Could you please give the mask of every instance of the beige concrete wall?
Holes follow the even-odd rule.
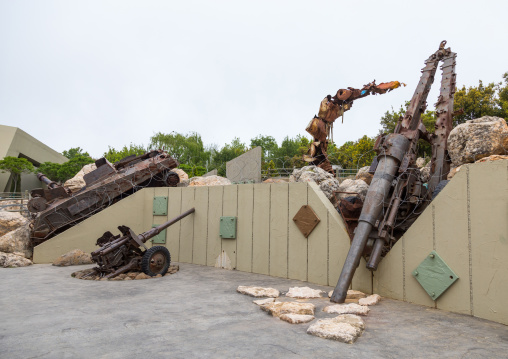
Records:
[[[221,267],[293,279],[306,280],[314,283],[334,286],[349,247],[349,240],[342,220],[331,204],[315,184],[294,183],[290,184],[250,184],[208,187],[166,188],[146,188],[38,246],[34,249],[34,262],[39,263],[49,263],[59,256],[75,248],[90,252],[95,250],[95,240],[108,230],[116,234],[116,227],[122,224],[130,226],[137,233],[148,230],[155,224],[160,224],[193,207],[197,211],[168,229],[166,236],[166,244],[174,261]],[[303,205],[310,205],[321,220],[309,237],[305,238],[293,222],[293,217]],[[220,216],[237,216],[237,239],[222,239],[219,235]],[[153,196],[168,196],[168,216],[152,215]]]
[[[0,159],[8,156],[17,157],[21,154],[31,159],[40,163],[46,162],[63,163],[67,161],[66,157],[49,147],[20,129],[15,127],[0,125]],[[37,187],[41,187],[41,182],[36,178],[35,174],[23,174],[21,181],[21,191],[30,190]],[[5,190],[9,180],[9,174],[5,173],[0,173],[0,192]]]
[[[136,232],[144,231],[194,206],[197,212],[167,230],[166,244],[174,261],[224,267],[238,270],[307,281],[318,284],[335,286],[348,251],[350,242],[342,220],[331,204],[315,184],[293,183],[288,184],[251,184],[211,187],[144,189],[43,244],[35,248],[34,260],[38,263],[46,263],[74,248],[92,251],[96,240],[106,230],[113,230],[120,224],[130,225]],[[363,258],[352,281],[352,288],[392,298],[487,319],[508,325],[508,282],[505,277],[508,270],[508,160],[464,166],[381,262],[377,271],[373,274],[367,270]],[[412,276],[412,272],[432,250],[436,251],[460,278],[435,303]],[[307,239],[301,234],[292,219],[302,205],[310,205],[321,221]],[[220,216],[238,216],[237,239],[221,239],[219,235]],[[168,196],[168,216],[152,216],[153,196]]]
[[[472,315],[501,323],[508,324],[508,281],[506,277],[508,270],[508,161],[498,161],[489,163],[480,163],[464,166],[424,212],[384,259],[373,276],[373,290],[380,295],[454,312]],[[412,272],[432,250],[436,251],[460,278],[434,302],[416,280],[412,276]]]

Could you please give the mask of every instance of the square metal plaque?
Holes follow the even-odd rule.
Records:
[[[151,239],[152,243],[157,244],[165,244],[166,242],[166,229],[165,229],[158,234]],[[153,228],[157,227],[161,224],[153,224],[152,227]]]
[[[166,197],[154,197],[153,202],[153,215],[167,215],[168,207],[168,198]]]
[[[459,278],[453,271],[435,251],[432,251],[412,273],[413,276],[420,284],[432,299],[435,300],[445,292]]]
[[[236,238],[237,218],[238,217],[227,216],[223,216],[221,217],[220,218],[220,237],[223,238],[232,239]]]

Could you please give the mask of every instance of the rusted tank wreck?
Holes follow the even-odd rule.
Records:
[[[74,194],[67,188],[52,181],[42,174],[38,173],[38,178],[47,185],[47,189],[35,189],[31,191],[32,198],[28,204],[28,209],[32,213],[31,236],[33,245],[39,244],[79,222],[115,203],[119,200],[145,187],[175,187],[179,182],[179,175],[171,170],[178,166],[178,162],[167,153],[160,150],[154,150],[139,156],[129,156],[116,163],[112,164],[103,157],[95,162],[97,168],[83,177],[86,185]]]

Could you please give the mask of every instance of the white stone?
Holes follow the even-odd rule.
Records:
[[[265,299],[255,300],[252,302],[258,305],[261,306],[268,303],[273,303],[275,300],[275,298],[267,298]]]
[[[339,318],[332,318],[326,319],[319,320],[308,328],[307,333],[313,335],[326,339],[330,339],[350,344],[355,342],[358,337],[363,333],[363,329],[359,326],[356,326]]]
[[[189,178],[187,173],[181,169],[177,168],[173,168],[175,169],[171,169],[171,171],[177,173],[180,179],[180,183],[181,183],[188,180]]]
[[[292,324],[297,324],[306,323],[311,321],[315,319],[316,318],[312,315],[292,314],[282,314],[279,318],[282,320]]]
[[[0,252],[0,267],[6,268],[13,267],[22,267],[31,265],[33,263],[28,259],[24,258],[24,257],[8,253]]]
[[[276,289],[272,288],[268,288],[253,286],[240,286],[237,288],[237,292],[248,295],[254,297],[268,297],[277,298],[280,294],[280,292]]]
[[[73,193],[78,191],[86,185],[86,183],[83,178],[85,174],[87,174],[93,171],[97,168],[94,162],[86,165],[72,178],[68,180],[64,183],[64,187],[66,187],[71,190],[72,194]]]
[[[261,308],[262,310],[266,311],[276,317],[279,317],[284,314],[314,315],[315,305],[311,303],[287,302],[279,302],[275,301],[275,302],[262,305]]]
[[[29,221],[18,212],[14,212],[0,211],[0,236],[2,236],[9,232],[29,223]]]
[[[362,298],[360,299],[358,304],[364,306],[368,306],[377,304],[380,301],[381,297],[377,294],[373,294],[365,298]]]
[[[366,315],[368,314],[370,310],[367,306],[363,306],[355,303],[349,303],[347,304],[337,304],[328,306],[323,309],[324,312],[335,314],[349,314]]]
[[[355,180],[347,179],[341,182],[338,191],[358,193],[356,194],[350,194],[344,193],[338,195],[340,199],[353,196],[357,196],[364,200],[369,187],[367,183],[361,179]]]
[[[348,290],[347,293],[346,299],[356,300],[358,299],[367,297],[368,296],[364,293],[360,291],[354,290]],[[333,293],[333,290],[328,293],[328,297],[332,298],[331,297]]]
[[[369,173],[370,166],[366,166],[359,169],[355,177],[356,180],[362,180],[369,185],[370,185],[373,177],[373,175]]]
[[[24,257],[29,259],[32,255],[32,244],[30,239],[29,230],[29,222],[26,222],[17,228],[7,233],[0,237],[0,252],[11,253],[20,253]]]
[[[323,291],[310,288],[311,287],[290,287],[288,292],[286,294],[287,297],[298,298],[304,299],[307,298],[320,298]]]
[[[194,177],[190,179],[189,186],[213,186],[230,185],[231,181],[228,179],[223,177],[212,175],[213,176],[201,177]]]

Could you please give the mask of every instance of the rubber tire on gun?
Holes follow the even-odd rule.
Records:
[[[168,249],[162,246],[154,246],[145,251],[142,258],[141,264],[141,268],[144,273],[153,277],[160,273],[163,277],[166,274],[170,265],[171,258]]]

